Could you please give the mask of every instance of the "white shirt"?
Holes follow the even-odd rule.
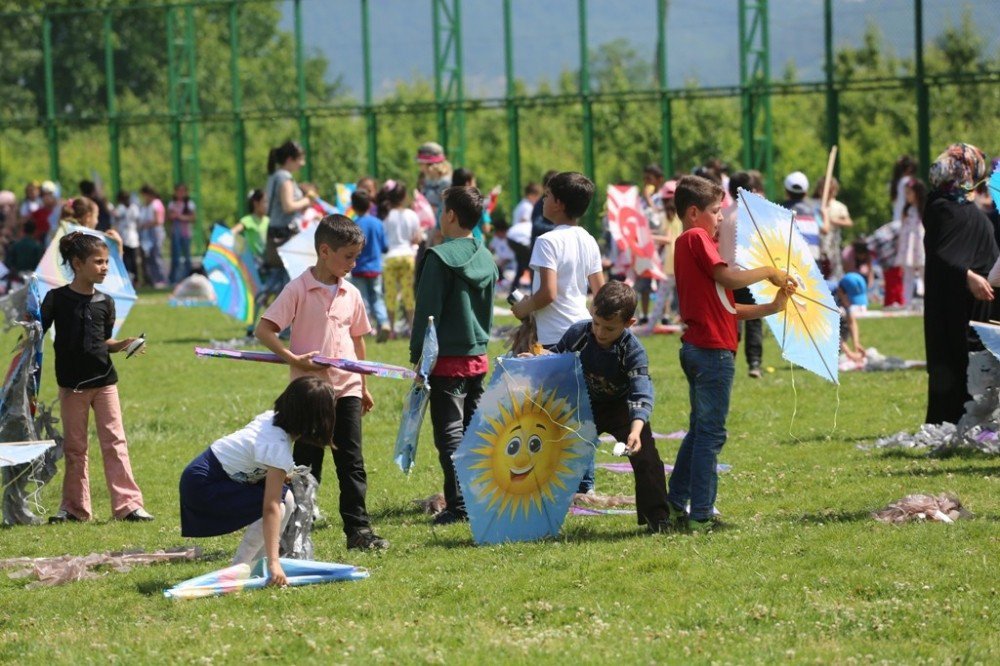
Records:
[[[136,204],[118,204],[115,209],[114,214],[114,225],[119,234],[121,235],[124,246],[130,248],[138,248],[140,244],[138,229],[138,225],[141,214],[140,207]]]
[[[489,247],[498,263],[504,264],[516,261],[515,257],[508,243],[506,238],[501,238],[494,236],[489,243]]]
[[[236,432],[216,440],[210,448],[228,475],[235,481],[243,483],[257,483],[267,475],[267,467],[278,468],[290,473],[294,466],[291,440],[285,431],[273,425],[274,412],[270,410],[257,416],[246,426]]]
[[[389,258],[404,256],[415,256],[412,240],[420,228],[419,218],[413,210],[400,208],[390,210],[383,222],[386,242],[389,248],[385,256]]]
[[[555,300],[544,308],[535,312],[538,342],[543,345],[555,344],[573,323],[591,318],[586,303],[588,276],[602,271],[600,251],[595,239],[585,230],[575,225],[560,225],[553,230],[538,237],[530,261],[531,268],[535,269],[532,287],[535,293],[540,287],[539,269],[546,268],[556,271],[557,291]]]

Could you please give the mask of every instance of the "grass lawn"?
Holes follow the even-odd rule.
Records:
[[[930,459],[920,454],[858,450],[855,445],[922,423],[927,378],[922,371],[843,375],[840,388],[780,361],[773,339],[767,335],[764,364],[776,367],[761,380],[748,379],[742,355],[738,363],[726,446],[720,459],[733,467],[721,476],[718,507],[735,528],[706,536],[646,536],[630,516],[568,517],[558,540],[476,548],[466,524],[434,529],[410,501],[438,491],[441,476],[426,425],[415,471],[406,479],[390,461],[405,382],[371,379],[377,409],[364,420],[370,508],[377,531],[393,543],[389,552],[348,553],[335,511],[337,492],[333,471],[319,493],[329,524],[314,533],[317,559],[364,565],[372,572],[368,581],[249,593],[180,603],[162,598],[164,587],[227,564],[240,535],[198,541],[214,560],[143,567],[54,588],[25,591],[25,582],[0,575],[0,663],[107,662],[389,662],[510,663],[643,662],[703,663],[836,662],[993,662],[999,658],[997,554],[1000,549],[1000,466],[997,459],[974,456]],[[1,529],[0,557],[43,556],[138,548],[150,550],[192,544],[179,535],[177,483],[184,466],[214,439],[240,427],[271,403],[286,383],[287,371],[279,366],[194,358],[194,345],[239,335],[240,328],[213,309],[169,309],[164,295],[146,295],[133,311],[123,333],[147,332],[150,346],[145,357],[116,361],[133,466],[155,523],[112,523],[96,441],[92,434],[91,471],[96,519],[93,523]],[[677,336],[646,338],[656,390],[655,430],[668,433],[687,426],[687,388],[677,360]],[[955,491],[977,517],[954,524],[881,525],[869,513],[909,493]],[[912,318],[862,321],[863,340],[885,354],[923,358],[922,321]],[[598,470],[598,492],[633,494],[631,477]],[[406,361],[406,344],[370,345],[370,357],[393,363]],[[49,342],[41,398],[50,402],[57,395]],[[58,510],[61,474],[42,492],[42,503],[50,514]],[[672,463],[678,441],[659,442],[662,457]],[[612,461],[607,445],[597,459]],[[14,332],[2,340],[9,350]]]

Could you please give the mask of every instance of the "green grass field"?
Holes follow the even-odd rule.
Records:
[[[839,388],[782,362],[769,335],[764,362],[777,370],[751,381],[740,357],[723,460],[734,467],[721,476],[718,506],[734,529],[707,535],[647,536],[630,516],[568,517],[558,540],[476,548],[466,524],[434,529],[411,501],[439,491],[440,477],[427,424],[414,473],[406,479],[390,460],[405,382],[371,379],[377,409],[364,420],[370,508],[377,530],[393,543],[387,553],[348,553],[335,511],[337,485],[328,480],[319,495],[330,522],[314,534],[317,558],[369,567],[370,580],[181,602],[163,599],[163,588],[227,564],[240,535],[198,541],[213,560],[143,567],[54,588],[25,590],[25,582],[0,574],[0,661],[9,663],[168,662],[235,663],[270,660],[288,663],[425,662],[456,663],[617,662],[728,663],[812,662],[989,663],[1000,658],[996,571],[1000,537],[1000,467],[996,459],[968,455],[935,460],[916,453],[860,451],[855,445],[922,423],[926,377],[922,371],[845,375]],[[240,427],[269,404],[285,385],[288,371],[278,366],[194,358],[194,345],[240,335],[240,327],[213,309],[169,309],[164,295],[147,295],[133,311],[123,334],[147,332],[150,346],[145,357],[116,361],[133,466],[155,523],[112,523],[95,437],[91,449],[94,523],[0,529],[0,557],[43,556],[192,545],[179,532],[177,482],[184,465],[215,438]],[[658,398],[652,425],[662,433],[686,427],[688,391],[677,361],[677,336],[646,338]],[[976,518],[954,524],[881,525],[869,513],[911,492],[957,492]],[[910,358],[924,357],[920,319],[864,320],[863,339],[883,352]],[[598,492],[633,494],[631,477],[598,470]],[[405,342],[369,346],[371,357],[393,363],[406,361]],[[47,343],[42,399],[55,399],[51,344]],[[49,514],[58,509],[61,474],[41,494]],[[661,456],[672,463],[678,441],[660,442]],[[607,446],[597,459],[613,460]],[[2,339],[9,350],[14,332]]]

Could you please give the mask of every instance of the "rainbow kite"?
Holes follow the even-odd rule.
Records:
[[[265,565],[267,559],[261,559],[252,567],[248,564],[238,564],[182,582],[172,588],[164,591],[164,597],[172,599],[192,599],[223,595],[244,590],[261,589],[267,585],[269,578]],[[350,565],[280,558],[281,566],[287,577],[289,586],[298,586],[339,581],[353,581],[368,578],[368,570]]]
[[[69,284],[73,278],[73,273],[70,267],[63,263],[58,248],[59,242],[66,234],[78,231],[99,237],[105,242],[109,251],[109,270],[104,282],[95,286],[97,290],[112,298],[115,306],[116,319],[113,328],[112,335],[116,337],[137,298],[136,293],[124,264],[118,244],[110,240],[101,232],[71,223],[61,223],[55,232],[50,243],[38,265],[35,272],[38,279],[39,301],[43,300],[49,290]]]
[[[365,360],[332,358],[316,356],[311,359],[318,364],[349,372],[386,378],[405,379],[414,379],[417,375],[413,370],[403,367]],[[286,363],[282,358],[271,352],[263,352],[195,347],[196,356],[206,358],[225,358],[229,359],[280,364]]]
[[[221,311],[248,326],[254,324],[255,298],[262,286],[251,251],[242,238],[231,233],[229,229],[217,223],[213,229],[210,244],[203,260],[203,266],[215,292],[217,304]]]

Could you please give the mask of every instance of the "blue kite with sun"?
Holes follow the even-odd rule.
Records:
[[[500,358],[461,444],[453,457],[458,478],[465,500],[474,540],[480,544],[535,540],[558,534],[586,468],[594,455],[598,440],[581,366],[577,354],[553,354],[527,358]]]

